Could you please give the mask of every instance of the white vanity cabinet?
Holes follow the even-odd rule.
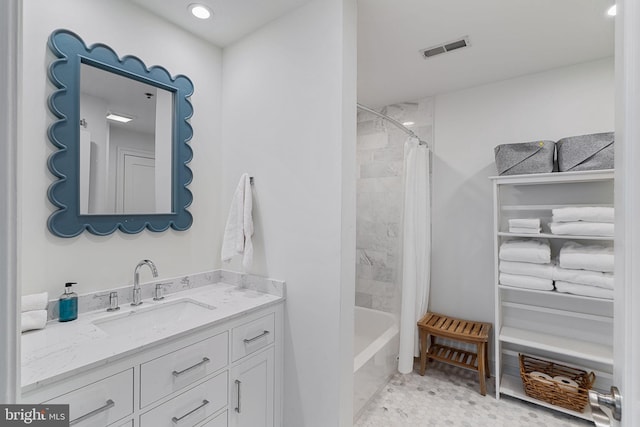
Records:
[[[234,316],[230,319],[162,340],[131,354],[115,355],[100,366],[87,369],[23,394],[23,403],[45,403],[70,404],[70,417],[74,426],[108,427],[226,427],[231,426],[270,427],[281,426],[282,347],[283,303],[279,302],[265,308]]]

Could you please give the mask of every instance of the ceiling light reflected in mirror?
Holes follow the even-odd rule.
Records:
[[[133,118],[133,117],[126,116],[118,113],[108,113],[106,117],[109,121],[110,120],[122,123],[127,123],[134,119]]]

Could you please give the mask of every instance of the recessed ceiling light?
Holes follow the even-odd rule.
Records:
[[[127,123],[134,119],[132,118],[134,117],[127,116],[117,113],[108,113],[106,117],[109,121],[110,120],[122,123]]]
[[[208,19],[211,17],[212,13],[210,9],[206,6],[201,4],[194,3],[189,5],[188,8],[192,15],[200,19]]]
[[[607,14],[610,16],[616,16],[617,10],[617,8],[615,4],[608,9]]]
[[[412,121],[408,121],[401,123],[405,126],[412,126],[416,123]]]

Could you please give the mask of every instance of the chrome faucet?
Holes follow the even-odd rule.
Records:
[[[139,262],[135,268],[134,272],[133,293],[133,300],[131,304],[133,306],[137,306],[142,304],[141,293],[139,282],[139,270],[141,266],[147,265],[150,269],[154,278],[158,276],[156,267],[154,263],[150,260],[145,259]]]

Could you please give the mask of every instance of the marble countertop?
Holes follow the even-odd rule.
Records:
[[[285,297],[220,282],[174,293],[166,296],[163,301],[143,300],[142,306],[136,307],[122,305],[119,311],[112,313],[101,310],[85,313],[80,313],[78,319],[70,322],[49,321],[45,329],[24,333],[22,337],[21,358],[21,378],[22,392],[26,393],[74,374],[86,371],[90,369],[138,352],[150,347],[176,338],[179,334],[201,330],[283,301]],[[216,308],[211,310],[198,310],[180,322],[168,322],[159,328],[146,328],[130,329],[123,334],[109,335],[92,322],[111,317],[122,316],[133,311],[147,309],[158,304],[169,304],[187,298]]]

